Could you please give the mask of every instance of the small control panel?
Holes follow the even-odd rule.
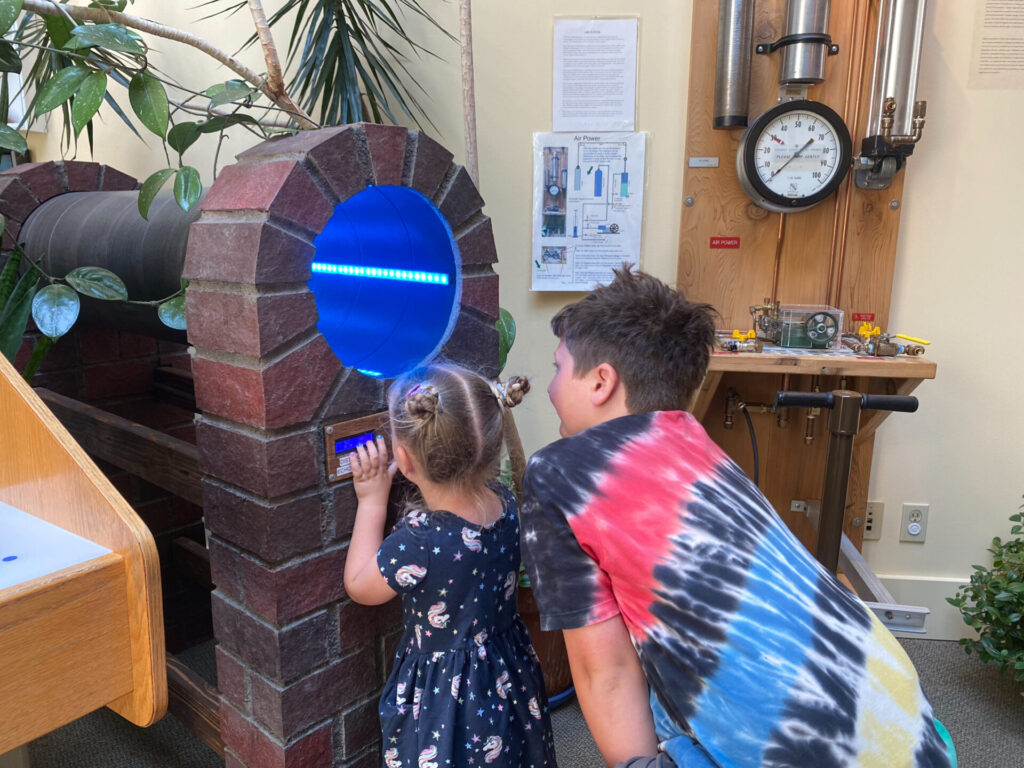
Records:
[[[324,431],[327,482],[337,482],[351,478],[352,474],[350,459],[351,453],[359,446],[373,441],[378,435],[382,435],[386,441],[390,441],[387,411],[325,426]]]

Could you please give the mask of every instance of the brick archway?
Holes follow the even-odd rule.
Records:
[[[317,310],[308,285],[315,240],[337,205],[371,185],[400,185],[419,191],[433,202],[451,227],[461,260],[462,294],[454,329],[439,355],[495,375],[497,367],[498,282],[491,266],[497,259],[490,222],[481,210],[484,203],[464,168],[452,163],[452,154],[422,133],[400,127],[360,124],[307,132],[269,141],[239,155],[237,164],[224,169],[202,203],[200,217],[190,229],[184,276],[189,279],[187,313],[198,409],[197,439],[204,480],[204,504],[215,590],[213,598],[222,730],[228,766],[368,766],[379,764],[377,699],[398,635],[398,603],[382,609],[364,608],[346,599],[342,584],[344,556],[354,517],[355,499],[350,483],[326,484],[322,430],[324,424],[385,409],[385,382],[344,367],[316,328]]]

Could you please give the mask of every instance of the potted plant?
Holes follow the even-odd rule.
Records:
[[[1019,511],[1010,516],[1012,538],[1005,541],[997,536],[992,539],[992,566],[973,565],[974,572],[968,585],[962,585],[954,597],[946,600],[962,612],[965,623],[978,633],[977,639],[964,638],[959,641],[968,654],[976,652],[982,662],[994,662],[1002,673],[1008,673],[1019,682],[1024,683],[1024,512]]]

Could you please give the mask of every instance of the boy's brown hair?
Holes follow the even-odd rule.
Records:
[[[709,304],[688,302],[681,293],[650,275],[624,266],[609,284],[599,287],[583,299],[561,309],[550,322],[554,334],[565,343],[573,359],[575,376],[581,376],[603,362],[612,364],[626,388],[626,406],[631,413],[686,409],[706,373],[714,337],[714,310]]]

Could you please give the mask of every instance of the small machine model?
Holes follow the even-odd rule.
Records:
[[[899,355],[918,356],[925,354],[925,347],[931,342],[902,334],[883,333],[880,327],[865,322],[861,324],[856,334],[843,334],[842,339],[842,344],[858,354],[879,357],[890,357]]]
[[[749,307],[756,336],[766,344],[788,348],[822,350],[842,348],[843,310],[826,305],[783,305],[766,299],[764,304]]]

